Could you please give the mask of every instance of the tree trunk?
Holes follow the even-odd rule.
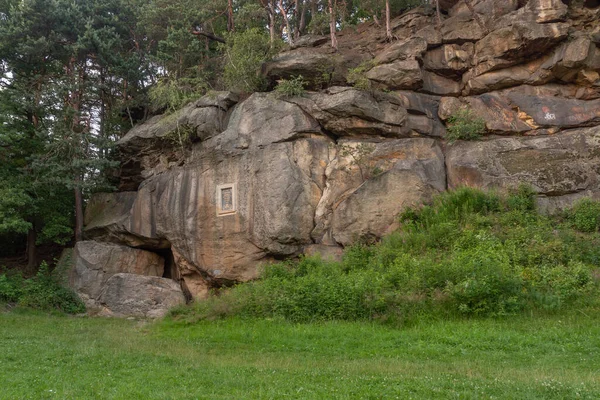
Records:
[[[328,0],[328,5],[330,17],[330,29],[331,45],[336,51],[338,48],[338,44],[336,34],[336,23],[335,4],[335,0]]]
[[[284,7],[283,6],[283,0],[279,0],[278,3],[278,7],[282,15],[285,25],[287,33],[288,42],[291,44],[293,43],[293,36],[288,16],[286,11]]]
[[[441,27],[442,20],[441,17],[441,13],[440,9],[439,0],[435,0],[436,6],[437,25],[438,31]]]
[[[75,179],[75,186],[74,190],[75,202],[75,241],[78,242],[83,240],[83,198],[81,188],[80,186],[81,180],[78,175]]]
[[[35,224],[32,221],[32,226],[29,230],[27,236],[27,247],[26,251],[27,257],[27,266],[26,273],[30,275],[34,275],[38,266],[37,253],[36,240],[37,242],[37,233]]]
[[[390,4],[389,0],[385,0],[386,24],[386,39],[390,41],[392,40],[391,22],[391,18],[390,14],[391,14],[390,8]]]
[[[300,4],[300,0],[294,0],[294,9],[293,13],[294,21],[294,40],[298,39],[299,33],[299,28]]]
[[[233,9],[232,0],[228,0],[227,19],[227,28],[228,32],[233,32],[235,31],[234,20],[234,16]]]
[[[301,12],[299,25],[298,32],[298,37],[299,37],[305,33],[306,27],[306,20],[307,4],[309,0],[303,0],[302,5],[302,10]]]
[[[274,46],[275,38],[275,9],[274,4],[273,4],[275,0],[270,0],[269,2],[269,6],[268,10],[269,14],[269,22],[270,42],[272,48]]]

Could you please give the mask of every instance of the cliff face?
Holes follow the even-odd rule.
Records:
[[[102,299],[108,296],[110,276],[119,273],[120,288],[141,274],[154,276],[152,282],[170,279],[180,282],[184,293],[195,298],[206,298],[209,288],[256,278],[261,263],[310,252],[337,256],[341,248],[358,240],[375,240],[395,229],[401,210],[429,201],[438,192],[464,185],[504,190],[526,182],[537,191],[539,206],[552,212],[583,196],[600,196],[600,5],[593,1],[528,0],[473,0],[481,25],[462,2],[447,0],[442,5],[448,13],[439,27],[431,10],[416,9],[392,21],[397,41],[385,42],[382,29],[367,25],[339,34],[339,51],[334,54],[322,37],[306,37],[262,69],[270,81],[301,75],[309,80],[312,88],[327,87],[295,98],[278,98],[268,93],[256,93],[245,99],[227,92],[211,93],[172,116],[158,116],[130,131],[118,144],[122,157],[121,192],[94,196],[86,209],[86,236],[89,241],[105,242],[99,247],[87,242],[78,244],[72,282],[91,308],[109,314],[128,315],[121,303],[112,306]],[[483,140],[448,143],[445,139],[448,118],[465,106],[485,121],[487,133]],[[362,91],[348,86],[349,70],[368,60],[364,76],[375,90]],[[123,257],[137,260],[134,274],[114,266],[128,264]],[[184,301],[169,285],[169,304]],[[143,259],[165,268],[143,268]],[[143,290],[130,295],[147,302]],[[154,292],[153,304],[160,307],[162,299]]]

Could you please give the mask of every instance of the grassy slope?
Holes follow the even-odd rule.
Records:
[[[188,325],[168,321],[153,325],[142,325],[134,321],[64,317],[30,313],[0,313],[0,399],[94,399],[293,398],[501,398],[526,399],[600,398],[600,313],[588,311],[553,317],[514,317],[509,320],[475,320],[437,321],[399,329],[366,323],[335,322],[316,324],[294,324],[282,321],[229,319]]]

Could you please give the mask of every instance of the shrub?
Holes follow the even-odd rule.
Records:
[[[305,92],[305,87],[307,83],[301,75],[294,78],[288,80],[284,79],[279,80],[275,88],[275,92],[278,97],[289,97],[302,96]]]
[[[346,249],[341,262],[329,262],[316,257],[303,257],[295,262],[279,263],[266,267],[261,280],[227,289],[218,297],[196,307],[195,318],[211,318],[229,315],[252,317],[283,318],[295,321],[342,319],[352,320],[365,319],[402,323],[416,318],[471,316],[505,316],[528,310],[557,310],[593,299],[598,285],[590,261],[600,259],[600,236],[573,232],[555,217],[538,214],[532,206],[533,191],[523,186],[506,197],[467,188],[441,194],[429,206],[405,211],[400,217],[402,222],[400,229],[374,245],[357,244]]]
[[[477,140],[484,134],[486,129],[485,125],[485,121],[481,118],[474,116],[470,109],[460,109],[448,119],[448,126],[446,138],[451,142],[458,140]]]
[[[168,114],[181,108],[191,101],[205,94],[210,87],[203,78],[182,78],[178,79],[174,78],[163,77],[154,85],[149,90],[149,97],[153,108],[159,110],[164,108]]]
[[[600,202],[587,198],[585,198],[577,202],[570,211],[570,219],[574,227],[581,232],[595,232],[599,230],[600,226]]]
[[[56,309],[68,313],[73,314],[85,312],[85,306],[73,291],[62,286],[57,278],[50,272],[47,264],[43,262],[38,273],[32,278],[25,280],[20,274],[5,275],[7,274],[0,275],[0,301],[17,304],[20,306],[33,308],[43,310],[51,310]]]
[[[279,44],[271,45],[269,36],[261,29],[253,28],[246,31],[227,34],[227,44],[223,46],[225,53],[226,64],[225,64],[223,77],[225,84],[229,89],[250,92],[260,91],[266,89],[266,80],[260,73],[260,68],[263,63],[269,60],[278,52]]]
[[[371,90],[371,84],[370,80],[366,77],[366,73],[376,65],[372,59],[368,61],[364,62],[355,68],[349,69],[348,72],[347,79],[348,83],[352,84],[355,88],[363,90]]]
[[[526,211],[534,211],[536,207],[535,199],[537,194],[531,186],[525,184],[521,184],[515,189],[511,190],[506,202],[509,210]]]

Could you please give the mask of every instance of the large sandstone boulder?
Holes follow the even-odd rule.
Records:
[[[128,273],[140,275],[163,277],[164,268],[164,259],[155,253],[110,243],[102,243],[94,241],[81,241],[76,244],[74,251],[74,265],[69,278],[71,286],[84,302],[90,311],[97,310],[99,297],[108,279],[116,273]]]
[[[230,92],[214,92],[203,97],[172,114],[154,116],[144,123],[136,126],[127,133],[117,144],[121,159],[120,186],[120,191],[129,191],[136,190],[141,182],[145,179],[165,171],[173,167],[183,165],[186,160],[185,150],[182,145],[184,143],[208,139],[222,132],[227,125],[228,110],[238,101],[238,96]]]
[[[325,92],[317,93],[310,93],[302,97],[289,99],[289,101],[299,105],[307,114],[314,116],[324,129],[337,136],[361,136],[365,135],[382,136],[406,136],[409,132],[406,126],[407,118],[407,111],[394,96],[381,93],[373,94],[363,91],[350,88],[332,87]]]
[[[312,243],[310,234],[314,227],[314,213],[325,185],[325,169],[329,161],[332,141],[320,132],[319,124],[295,104],[279,100],[269,94],[255,94],[233,110],[227,129],[219,135],[196,144],[185,166],[171,169],[145,180],[137,192],[128,194],[127,204],[121,203],[122,210],[112,216],[89,216],[86,234],[90,237],[147,248],[171,248],[183,283],[195,298],[205,297],[209,287],[257,278],[260,263],[273,258],[296,254],[306,245]],[[225,190],[231,201],[231,212],[221,212],[221,190]],[[112,194],[91,202],[119,203],[119,194]]]
[[[444,120],[448,118],[460,108],[469,108],[476,116],[485,120],[487,130],[494,133],[503,134],[525,133],[540,128],[554,128],[554,133],[559,129],[600,125],[600,99],[585,100],[571,97],[585,97],[586,91],[581,91],[575,87],[550,85],[532,88],[525,86],[504,91],[488,93],[478,96],[466,97],[461,99],[443,98],[441,102],[443,111],[439,116]],[[588,96],[594,98],[594,91],[587,91]]]
[[[312,234],[316,242],[328,245],[341,244],[345,246],[360,240],[373,240],[381,237],[397,227],[397,215],[405,208],[429,201],[435,193],[445,190],[446,185],[442,150],[433,139],[418,138],[414,139],[387,140],[378,143],[350,140],[340,142],[337,149],[337,156],[329,165],[326,172],[326,186],[315,213],[316,226]]]
[[[474,60],[477,65],[474,74],[479,75],[489,71],[508,67],[519,64],[526,60],[539,57],[551,48],[565,39],[568,34],[568,24],[561,23],[541,24],[530,22],[517,22],[509,26],[502,27],[492,32],[476,43]]]
[[[100,307],[99,315],[117,317],[158,318],[165,316],[170,309],[178,305],[185,304],[185,297],[179,285],[174,281],[169,279],[151,276],[144,276],[126,273],[118,273],[110,277],[105,284],[98,300]]]
[[[558,206],[568,203],[565,199],[571,201],[578,196],[587,195],[598,195],[600,191],[600,155],[598,151],[600,144],[600,128],[595,127],[567,131],[555,135],[535,137],[514,137],[483,141],[467,142],[457,142],[448,147],[446,158],[449,188],[456,188],[462,186],[469,186],[487,189],[496,188],[507,189],[523,183],[531,185],[540,196],[542,205],[547,209],[553,210]]]
[[[389,89],[419,89],[422,85],[422,80],[423,80],[419,63],[417,60],[405,60],[391,63],[378,65],[369,70],[366,74],[367,78],[377,84]]]

